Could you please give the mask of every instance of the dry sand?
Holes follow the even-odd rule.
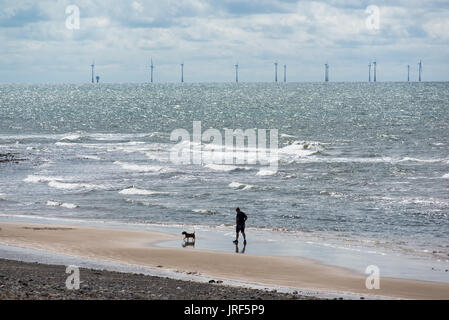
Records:
[[[342,268],[327,266],[305,259],[235,254],[197,250],[159,248],[152,246],[154,242],[179,238],[169,234],[136,230],[124,230],[62,225],[50,225],[26,223],[1,223],[0,242],[6,244],[38,249],[89,258],[153,267],[161,267],[184,272],[193,272],[216,278],[270,285],[294,287],[300,289],[355,293],[365,295],[375,295],[411,299],[449,299],[449,284],[433,282],[387,278],[381,277],[380,290],[369,290],[365,288],[366,275]]]

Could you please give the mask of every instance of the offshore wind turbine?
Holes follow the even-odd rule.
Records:
[[[329,80],[329,65],[327,62],[325,65],[325,82],[328,82]]]
[[[94,83],[94,69],[95,63],[94,60],[91,66],[91,82]]]
[[[419,68],[419,82],[421,82],[422,78],[422,61],[420,60],[418,64]]]
[[[284,64],[284,84],[286,81],[286,68],[287,68],[286,64]]]
[[[235,80],[237,84],[238,82],[238,67],[239,69],[238,61],[235,65]]]
[[[181,63],[181,83],[185,82],[184,81],[184,63]]]
[[[276,62],[274,63],[275,69],[275,82],[279,81],[278,80],[277,76],[278,72],[277,73],[278,66],[278,62]]]
[[[371,82],[371,65],[372,67],[371,61],[368,65],[369,69],[369,74],[368,81]]]
[[[407,65],[407,82],[410,82],[410,65]]]
[[[154,67],[152,58],[151,57],[151,61],[150,70],[151,70],[150,72],[151,76],[150,74],[150,80],[152,84],[153,82],[153,73]]]
[[[378,81],[377,80],[377,62],[375,61],[373,62],[374,68],[374,82]]]

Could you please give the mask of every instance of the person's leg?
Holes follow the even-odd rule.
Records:
[[[241,232],[244,239],[246,242],[246,236],[244,231],[242,230]]]

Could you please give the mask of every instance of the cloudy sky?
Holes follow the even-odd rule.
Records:
[[[90,82],[90,65],[95,59],[96,71],[102,82],[149,82],[150,56],[155,62],[155,82],[178,82],[180,78],[180,63],[185,62],[185,82],[226,82],[234,80],[234,66],[237,61],[240,67],[240,80],[249,82],[274,81],[274,60],[279,62],[279,77],[282,78],[282,65],[287,64],[288,81],[322,81],[324,77],[324,63],[330,63],[330,81],[366,81],[368,76],[368,62],[378,60],[378,81],[401,81],[407,78],[407,64],[411,64],[411,80],[417,79],[417,63],[422,58],[424,80],[449,81],[449,0],[399,0],[395,1],[359,0],[301,1],[289,0],[138,0],[133,1],[107,0],[41,0],[37,1],[19,0],[0,0],[0,82]],[[76,14],[67,8],[72,4],[79,9],[79,29],[76,28]],[[366,10],[369,5],[379,9],[378,17],[375,10]]]

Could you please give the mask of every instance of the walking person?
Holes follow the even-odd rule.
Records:
[[[244,239],[244,244],[246,245],[245,225],[245,223],[248,218],[246,214],[239,209],[241,208],[236,208],[236,219],[235,217],[236,223],[236,240],[232,242],[234,242],[234,244],[238,244],[239,234],[241,232]]]

